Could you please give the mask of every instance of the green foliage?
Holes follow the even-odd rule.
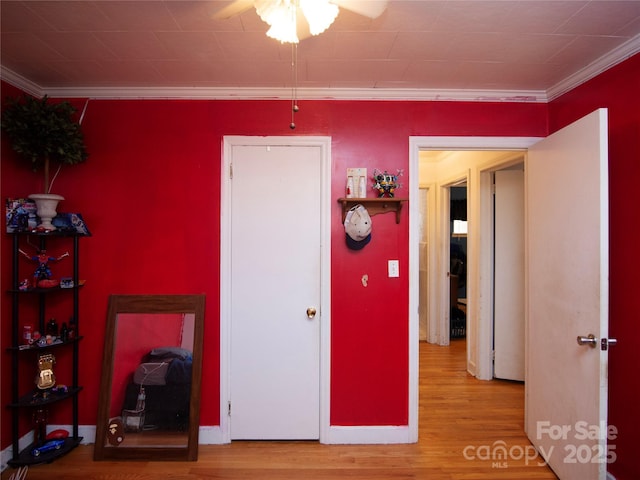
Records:
[[[88,156],[84,142],[84,138],[79,124],[72,119],[76,109],[72,104],[66,101],[58,103],[50,103],[47,96],[37,99],[26,95],[21,98],[8,98],[6,108],[3,110],[0,125],[10,139],[14,151],[18,153],[20,157],[30,162],[34,172],[44,167],[45,175],[45,187],[48,193],[48,179],[49,161],[70,165],[78,164],[86,160]]]

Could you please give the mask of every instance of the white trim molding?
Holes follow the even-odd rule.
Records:
[[[409,427],[405,426],[330,426],[328,436],[323,443],[334,444],[401,444],[414,443]]]
[[[45,94],[52,98],[82,98],[120,100],[140,99],[237,100],[291,100],[291,88],[285,88],[174,87],[55,87],[47,88],[39,86],[3,67],[0,76],[3,80],[37,97],[41,97]],[[546,93],[540,90],[522,91],[433,89],[347,88],[297,88],[297,100],[359,100],[382,101],[453,101],[488,102],[545,103],[547,100]]]
[[[198,445],[217,445],[227,443],[224,438],[222,430],[220,426],[199,426],[199,436]]]
[[[40,98],[44,96],[46,92],[42,87],[20,75],[5,67],[0,65],[0,79],[20,89],[30,95]]]
[[[199,426],[199,445],[216,445],[225,443],[220,426]],[[81,445],[90,445],[95,443],[96,425],[79,425],[79,434],[82,438]],[[12,444],[0,452],[0,472],[4,471],[8,466],[8,462],[12,459]],[[33,439],[33,430],[30,430],[19,439],[19,449],[22,450],[32,443]],[[71,431],[72,425],[47,425],[47,432],[60,429]]]
[[[627,59],[640,52],[640,33],[631,39],[587,66],[571,75],[547,90],[546,95],[549,102],[565,93],[573,89]]]
[[[640,34],[639,34],[546,90],[517,90],[398,88],[298,88],[296,97],[301,100],[369,100],[392,101],[452,101],[530,103],[547,103],[636,54],[640,51]],[[183,87],[136,87],[132,86],[104,87],[77,86],[73,87],[49,87],[38,84],[3,66],[0,66],[0,79],[36,97],[48,96],[54,98],[131,99],[181,99],[204,100],[291,100],[291,89],[287,87],[277,88]]]

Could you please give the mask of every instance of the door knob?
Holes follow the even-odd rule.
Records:
[[[608,350],[609,345],[610,346],[615,346],[617,343],[617,339],[613,338],[602,338],[600,344],[601,342],[601,350],[605,351]]]
[[[313,319],[315,317],[316,313],[316,309],[313,307],[308,307],[306,311],[307,316],[309,319]]]
[[[604,351],[608,350],[609,346],[613,346],[617,344],[617,339],[613,338],[602,338],[599,343],[597,339],[592,333],[587,336],[578,336],[577,341],[578,345],[588,345],[592,347],[592,348],[596,348],[596,344],[600,343],[600,348]]]
[[[595,348],[598,342],[596,338],[593,334],[589,334],[588,336],[579,336],[577,337],[577,341],[578,345],[588,345],[593,348]]]

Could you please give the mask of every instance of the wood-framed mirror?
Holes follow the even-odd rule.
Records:
[[[205,295],[111,295],[109,299],[94,453],[94,460],[172,460],[197,461]]]

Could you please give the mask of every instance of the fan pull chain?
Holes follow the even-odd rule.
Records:
[[[294,130],[296,128],[295,119],[295,113],[299,112],[299,107],[297,103],[298,74],[297,67],[298,62],[297,47],[297,43],[292,43],[292,58],[291,62],[292,72],[292,87],[291,118],[290,129]]]

